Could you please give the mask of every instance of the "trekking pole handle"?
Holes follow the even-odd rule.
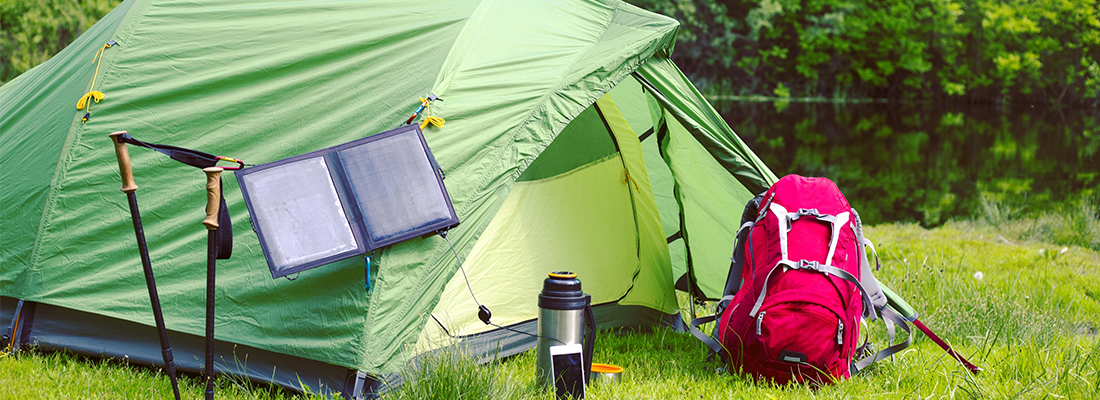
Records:
[[[115,153],[119,165],[123,186],[119,189],[125,193],[134,193],[138,188],[134,180],[131,163],[126,144],[120,141],[120,136],[126,134],[126,131],[117,131],[108,135],[114,143]]]
[[[206,207],[206,218],[201,222],[209,230],[215,230],[219,227],[218,218],[221,194],[220,178],[223,168],[219,167],[209,167],[202,170],[207,176],[206,185],[207,202]]]

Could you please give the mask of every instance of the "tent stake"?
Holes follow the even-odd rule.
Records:
[[[123,183],[121,190],[127,194],[136,237],[155,321],[158,331],[165,367],[170,379],[176,400],[180,400],[180,395],[171,347],[168,341],[167,333],[160,304],[142,225],[135,192],[138,188],[134,180],[129,156],[125,143],[119,142],[119,136],[127,132],[120,131],[109,134],[113,141]]]

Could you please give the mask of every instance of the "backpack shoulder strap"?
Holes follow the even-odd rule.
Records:
[[[689,325],[689,330],[691,334],[706,345],[711,350],[708,354],[708,359],[712,357],[715,354],[721,354],[722,350],[721,344],[716,340],[700,330],[698,327],[706,323],[712,322],[717,320],[719,316],[717,313],[709,316],[700,317],[692,320]]]
[[[713,359],[716,354],[723,360],[725,360],[725,354],[722,346],[716,339],[719,335],[721,327],[716,323],[713,336],[709,336],[699,329],[702,324],[719,321],[722,316],[734,297],[734,294],[728,294],[718,301],[715,313],[711,315],[693,319],[689,325],[689,332],[706,345],[711,350],[708,354],[707,360]]]
[[[874,310],[880,309],[887,304],[887,297],[883,292],[877,280],[874,276],[866,253],[865,248],[869,248],[874,256],[876,261],[876,265],[880,265],[877,253],[872,242],[863,236],[862,224],[858,212],[852,207],[853,222],[851,225],[858,243],[860,258],[860,285],[872,304]],[[865,312],[864,317],[871,321],[877,318],[874,312]]]
[[[743,223],[736,234],[736,242],[734,251],[730,259],[731,263],[725,287],[723,291],[723,296],[731,295],[737,292],[743,284],[742,274],[745,263],[745,248],[748,235],[751,231],[755,221],[749,221]]]
[[[742,273],[746,262],[745,255],[746,244],[753,227],[757,221],[758,210],[764,194],[762,193],[748,201],[743,211],[741,218],[741,225],[735,235],[736,239],[735,248],[731,257],[731,263],[725,287],[723,291],[723,296],[728,296],[736,293],[743,284]]]

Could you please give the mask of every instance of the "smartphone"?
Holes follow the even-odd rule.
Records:
[[[557,399],[564,399],[568,397],[575,399],[582,399],[585,395],[585,372],[581,344],[554,345],[550,347],[551,362]]]

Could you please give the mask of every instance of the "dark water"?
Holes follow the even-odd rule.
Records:
[[[779,176],[794,173],[810,176],[825,176],[834,180],[867,224],[899,221],[919,223],[925,227],[937,226],[953,218],[968,218],[980,210],[983,197],[1025,215],[1080,201],[1100,201],[1100,111],[1022,107],[1005,109],[985,105],[788,103],[718,101],[714,105],[743,140]]]

